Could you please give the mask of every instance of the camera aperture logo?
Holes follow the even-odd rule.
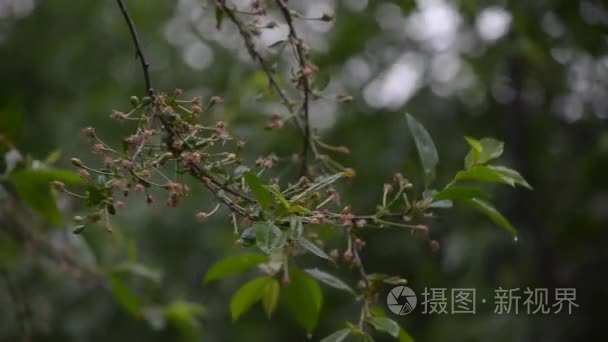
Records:
[[[406,315],[412,312],[416,306],[417,302],[417,298],[415,293],[411,288],[404,286],[397,286],[390,291],[387,296],[387,303],[388,307],[394,314],[401,315]]]

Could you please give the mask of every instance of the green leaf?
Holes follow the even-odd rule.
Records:
[[[482,197],[482,192],[478,189],[469,187],[451,186],[444,189],[438,193],[433,196],[433,201],[450,200],[464,200],[476,197]]]
[[[300,218],[299,217],[294,215],[290,217],[290,238],[294,240],[295,240],[299,239],[302,235],[304,231],[302,222]]]
[[[343,341],[347,338],[350,333],[350,329],[342,329],[336,331],[330,335],[322,339],[321,342],[339,342]]]
[[[303,198],[307,195],[330,185],[334,183],[338,180],[346,176],[345,172],[339,172],[341,173],[334,174],[321,179],[309,185],[307,189],[296,196],[292,198],[291,202],[294,203]]]
[[[303,237],[300,237],[297,241],[299,245],[306,249],[307,250],[316,255],[327,260],[332,260],[326,252],[324,251],[318,246],[312,242]]]
[[[424,172],[425,178],[425,183],[427,186],[435,179],[435,170],[439,160],[437,151],[431,137],[422,124],[421,124],[409,114],[406,114],[407,123],[414,140]]]
[[[244,272],[256,266],[269,260],[266,255],[252,253],[240,254],[242,255],[231,256],[223,259],[214,264],[207,272],[204,278],[203,283],[211,282]]]
[[[53,151],[45,158],[44,163],[48,165],[54,164],[56,162],[61,158],[61,154],[62,154],[61,150],[57,149]]]
[[[281,193],[278,192],[272,188],[268,186],[265,186],[266,190],[270,192],[276,203],[280,204],[280,205],[284,210],[285,211],[290,211],[290,204]]]
[[[508,232],[515,236],[517,235],[517,231],[501,213],[494,207],[489,203],[482,200],[478,198],[474,198],[463,201],[467,204],[471,206],[484,214],[490,218],[494,222],[500,226]]]
[[[277,305],[280,291],[280,284],[276,279],[272,278],[267,284],[264,289],[264,292],[262,298],[262,302],[263,308],[269,319],[275,310]]]
[[[466,141],[468,142],[471,147],[471,149],[465,158],[465,168],[468,169],[476,165],[482,165],[493,159],[497,158],[501,156],[503,152],[504,144],[503,142],[492,138],[482,138],[480,141],[470,137],[465,137]]]
[[[273,278],[267,277],[258,277],[244,284],[233,296],[231,300],[230,307],[231,315],[234,322],[253,305],[261,299],[264,293],[264,289]]]
[[[40,214],[51,223],[57,226],[61,224],[61,215],[57,207],[54,194],[51,190],[51,182],[57,180],[69,185],[73,185],[82,183],[81,178],[75,173],[63,170],[49,169],[30,169],[13,172],[9,177],[21,199]]]
[[[268,254],[273,250],[282,246],[285,241],[285,237],[282,231],[278,227],[271,223],[265,222],[261,223],[256,223],[253,227],[255,233],[257,246],[264,252]]]
[[[117,303],[121,305],[128,313],[134,316],[139,316],[139,302],[137,298],[120,278],[111,274],[109,277],[110,286],[112,294]]]
[[[391,335],[396,338],[400,335],[400,326],[394,321],[388,318],[384,317],[370,317],[366,320],[377,330],[385,332]]]
[[[318,269],[314,268],[315,269],[308,269],[304,271],[316,279],[332,287],[349,292],[354,295],[355,291],[348,285],[338,278],[328,273]]]
[[[156,283],[160,283],[162,276],[160,271],[156,270],[144,265],[138,263],[130,262],[124,262],[112,268],[112,272],[121,273],[126,273],[150,280]]]
[[[248,227],[250,228],[245,229],[241,234],[238,241],[239,244],[245,247],[249,247],[255,244],[256,244],[256,240],[255,231],[252,227]]]
[[[243,175],[247,184],[250,188],[252,193],[259,202],[263,209],[269,209],[273,203],[273,199],[271,194],[268,189],[263,186],[259,178],[252,172],[247,172]]]
[[[512,186],[519,185],[531,189],[531,187],[518,172],[507,167],[490,165],[484,166],[478,165],[472,167],[469,169],[461,171],[456,174],[455,179],[459,181],[466,180],[471,180],[506,184]]]
[[[298,323],[310,334],[316,328],[319,318],[323,301],[321,289],[316,281],[301,271],[292,268],[290,273],[291,281],[285,288],[287,306]]]
[[[414,340],[411,336],[405,329],[401,328],[400,328],[399,332],[399,336],[398,338],[400,342],[414,342]]]
[[[496,172],[500,174],[505,178],[509,179],[515,184],[532,190],[531,185],[516,171],[510,168],[504,166],[494,165],[488,165],[487,167]]]
[[[195,340],[199,337],[201,328],[200,323],[200,319],[206,312],[205,308],[198,304],[180,300],[175,300],[165,307],[165,315],[168,321],[172,323],[181,334],[188,339]]]
[[[467,142],[475,152],[480,153],[484,150],[480,141],[471,137],[466,136],[464,137]]]

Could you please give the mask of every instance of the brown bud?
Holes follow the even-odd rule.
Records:
[[[82,168],[79,172],[80,177],[84,180],[89,180],[90,176],[90,174],[87,170],[83,169]]]
[[[82,132],[85,137],[93,139],[96,137],[95,129],[92,127],[87,127],[83,129]]]
[[[54,181],[51,183],[53,188],[59,191],[64,191],[65,189],[65,184],[62,182],[58,181]]]

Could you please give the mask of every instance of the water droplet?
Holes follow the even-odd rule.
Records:
[[[308,333],[306,337],[308,338],[306,339],[310,339],[308,340],[312,339],[312,334],[310,333]]]
[[[513,240],[516,244],[518,241],[518,236],[515,236],[513,239]]]

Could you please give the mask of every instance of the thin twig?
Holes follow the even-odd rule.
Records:
[[[230,9],[225,3],[225,1],[216,0],[216,4],[224,11],[230,20],[237,28],[245,43],[247,50],[253,59],[259,63],[268,80],[270,87],[274,90],[290,113],[293,112],[292,103],[283,90],[274,76],[274,72],[268,63],[260,53],[256,49],[251,34],[245,27],[245,26],[235,14],[233,9]],[[294,121],[296,125],[301,131],[304,136],[306,136],[305,129],[301,125],[297,118]]]
[[[152,86],[151,79],[149,73],[149,65],[143,52],[138,36],[135,26],[127,10],[123,0],[117,0],[118,5],[120,9],[129,28],[130,33],[136,50],[136,57],[139,58],[144,76],[145,81],[146,93],[151,97],[153,97],[154,93]]]
[[[302,154],[302,167],[300,172],[303,177],[307,172],[307,165],[308,153],[311,143],[311,137],[309,117],[309,100],[310,94],[309,71],[310,67],[307,60],[306,53],[303,46],[302,40],[300,39],[294,26],[292,15],[284,0],[275,0],[289,28],[289,38],[290,42],[295,49],[296,55],[300,68],[300,81],[303,88],[303,92],[304,98],[302,106],[305,139]],[[313,148],[313,153],[315,153]]]

